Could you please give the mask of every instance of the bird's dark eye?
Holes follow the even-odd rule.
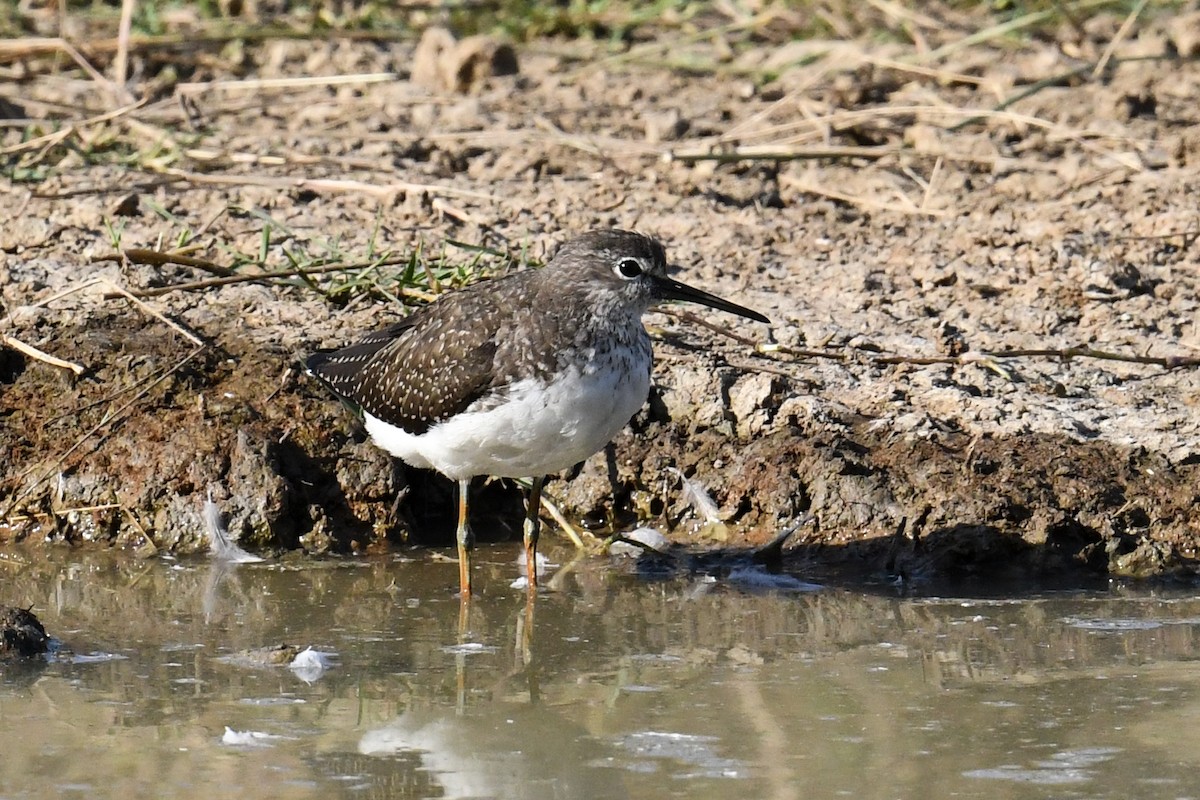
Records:
[[[623,258],[618,261],[614,271],[616,272],[619,277],[626,279],[632,279],[637,277],[642,274],[643,270],[641,262],[633,258]]]

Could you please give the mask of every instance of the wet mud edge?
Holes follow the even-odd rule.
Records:
[[[843,564],[914,579],[967,575],[1044,577],[1076,572],[1136,577],[1193,574],[1197,464],[1170,462],[1143,448],[1040,434],[982,437],[949,431],[935,435],[899,435],[867,418],[790,415],[746,436],[726,397],[724,419],[703,425],[656,393],[606,453],[589,460],[577,476],[549,483],[548,491],[570,517],[613,515],[668,529],[675,542],[697,548],[758,547],[807,514],[784,556],[791,565]],[[6,352],[2,378],[0,449],[10,454],[0,487],[0,540],[114,544],[145,552],[207,550],[202,506],[211,498],[243,546],[267,551],[350,552],[384,549],[397,542],[448,544],[453,530],[451,483],[405,467],[369,444],[351,413],[298,367],[303,353],[251,344],[233,335],[200,349],[130,314],[114,310],[61,337],[81,362],[98,366],[80,379]],[[474,487],[475,527],[483,539],[519,534],[522,495],[517,487],[494,481]],[[694,536],[698,525],[671,466],[711,494],[731,532],[723,542]],[[657,368],[707,375],[712,367],[697,360]],[[760,405],[777,403],[792,390],[785,385]]]

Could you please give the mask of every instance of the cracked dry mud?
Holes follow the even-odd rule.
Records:
[[[137,290],[201,278],[192,268],[89,261],[113,250],[104,226],[128,196],[148,199],[197,232],[207,259],[260,247],[262,220],[237,209],[261,209],[290,228],[290,242],[339,241],[346,249],[439,250],[448,238],[545,258],[564,238],[592,227],[632,227],[663,239],[684,280],[767,313],[771,329],[690,308],[739,340],[675,315],[648,315],[657,354],[652,398],[611,447],[547,491],[574,518],[609,515],[614,505],[698,548],[758,546],[808,514],[784,555],[793,567],[830,562],[907,577],[1190,574],[1200,537],[1200,377],[1195,366],[986,353],[1083,347],[1128,356],[1189,359],[1198,356],[1196,182],[1200,151],[1200,61],[1176,57],[1195,16],[1146,21],[1124,39],[1101,77],[1074,74],[992,115],[972,116],[1037,81],[1099,58],[1122,20],[1097,16],[1077,38],[956,49],[929,74],[903,67],[904,47],[850,42],[781,42],[736,56],[740,65],[800,63],[761,87],[729,70],[694,75],[567,53],[560,42],[518,46],[518,74],[479,78],[462,92],[413,84],[412,44],[268,42],[247,50],[246,78],[397,71],[396,81],[258,92],[231,100],[215,90],[191,97],[202,149],[217,153],[298,156],[269,164],[183,156],[184,177],[69,162],[40,183],[0,184],[15,215],[0,226],[1,331],[87,369],[81,377],[0,348],[0,537],[86,540],[181,552],[204,549],[203,500],[217,501],[244,547],[318,552],[378,549],[398,540],[449,541],[452,488],[446,481],[405,469],[365,442],[350,413],[297,368],[304,353],[345,343],[404,312],[383,300],[335,307],[304,287],[244,283],[147,298],[153,316],[90,278]],[[499,539],[519,529],[520,493],[496,482],[472,498],[479,535]],[[153,247],[175,224],[141,203],[123,204],[123,247]],[[723,540],[704,536],[672,466],[708,491],[729,527]],[[838,150],[822,158],[726,161],[679,158],[738,146]],[[189,130],[182,105],[168,97],[137,112],[140,121],[168,133]],[[87,89],[33,80],[24,114],[35,116]],[[354,180],[390,191],[335,191],[303,180]],[[206,343],[198,348],[163,319],[183,325]],[[197,67],[192,81],[232,78]]]

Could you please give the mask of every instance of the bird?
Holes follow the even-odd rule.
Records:
[[[626,230],[591,230],[565,242],[543,267],[520,270],[454,291],[342,349],[315,352],[305,361],[308,371],[361,410],[366,430],[374,444],[413,467],[432,469],[458,483],[457,541],[461,598],[472,595],[470,555],[475,540],[469,524],[468,492],[471,479],[482,475],[530,480],[523,531],[528,586],[531,596],[537,589],[536,559],[542,489],[547,476],[569,469],[605,447],[648,399],[653,356],[650,338],[642,322],[642,314],[661,301],[690,301],[767,324],[767,316],[670,278],[664,245],[650,236]]]

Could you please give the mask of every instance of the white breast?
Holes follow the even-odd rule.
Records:
[[[569,367],[548,385],[536,379],[525,379],[512,384],[503,396],[487,398],[416,436],[366,414],[366,428],[376,444],[414,467],[432,468],[456,481],[478,475],[509,477],[531,477],[556,473],[579,463],[604,447],[642,406],[649,392],[650,354],[647,340],[645,350],[624,359],[600,358],[583,367]]]

